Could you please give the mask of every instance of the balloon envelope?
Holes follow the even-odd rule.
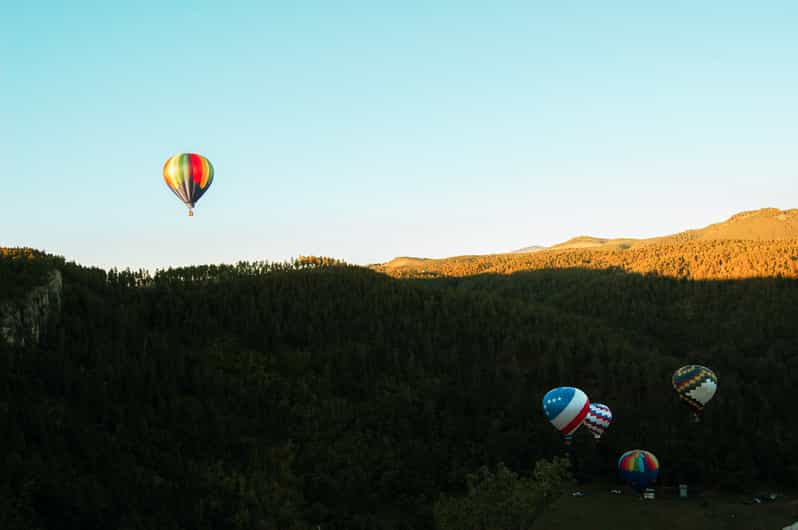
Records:
[[[572,387],[558,387],[546,393],[542,400],[543,410],[547,418],[563,435],[568,443],[571,435],[579,428],[588,412],[589,400],[587,396],[582,390]]]
[[[655,482],[658,475],[659,467],[659,463],[656,457],[648,451],[636,449],[623,453],[618,462],[618,469],[621,476],[634,489],[642,493],[647,487]]]
[[[610,425],[612,421],[612,412],[608,406],[600,403],[590,403],[588,412],[584,420],[584,424],[593,435],[595,439],[599,439]]]
[[[207,190],[213,181],[214,171],[212,164],[204,156],[192,153],[181,153],[173,156],[167,160],[163,168],[163,176],[167,185],[189,208],[193,208],[198,200]]]
[[[672,377],[672,384],[681,399],[689,406],[693,409],[696,414],[700,414],[705,406],[712,398],[715,394],[717,389],[717,375],[710,369],[700,365],[687,365],[676,370]]]

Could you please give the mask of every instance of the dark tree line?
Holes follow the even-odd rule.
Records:
[[[519,476],[531,476],[538,460],[562,454],[560,437],[542,415],[540,397],[553,386],[573,385],[612,407],[616,420],[597,449],[586,432],[578,432],[576,446],[582,480],[611,479],[619,453],[640,446],[660,457],[663,483],[686,480],[712,487],[737,488],[756,480],[793,487],[798,483],[792,410],[798,399],[798,282],[793,280],[695,281],[629,274],[615,270],[544,270],[512,275],[402,281],[326,258],[304,258],[283,264],[254,263],[180,268],[155,273],[90,269],[42,255],[40,263],[61,269],[64,279],[63,311],[38,347],[0,348],[0,443],[5,473],[0,474],[0,527],[7,528],[364,528],[432,528],[434,503],[443,496],[463,493],[469,473],[502,462]],[[719,375],[719,392],[697,426],[669,386],[673,370],[686,363],[707,364]]]

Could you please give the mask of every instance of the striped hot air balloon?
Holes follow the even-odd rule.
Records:
[[[676,370],[672,377],[672,384],[682,401],[686,403],[693,411],[695,422],[700,421],[701,414],[705,406],[712,398],[715,394],[717,389],[717,375],[710,369],[700,365],[687,365]]]
[[[562,434],[566,445],[571,445],[573,434],[579,427],[587,414],[589,406],[589,400],[587,396],[582,390],[572,387],[558,387],[546,393],[542,401],[544,413],[549,420]]]
[[[593,435],[597,441],[610,425],[613,417],[610,408],[606,405],[599,403],[590,403],[588,412],[584,420],[584,424]]]
[[[192,209],[200,198],[207,190],[213,181],[214,173],[214,168],[208,159],[201,155],[190,153],[181,153],[173,156],[167,160],[163,168],[163,175],[167,186],[189,207],[189,216],[193,215]]]
[[[618,469],[621,476],[632,488],[641,493],[650,485],[656,481],[660,467],[657,458],[651,453],[645,450],[635,449],[622,454],[618,462]]]

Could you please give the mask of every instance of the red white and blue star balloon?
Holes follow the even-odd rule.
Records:
[[[544,413],[549,420],[562,434],[566,445],[570,445],[573,434],[579,427],[587,415],[590,403],[588,397],[582,390],[572,387],[558,387],[546,393],[542,402]]]

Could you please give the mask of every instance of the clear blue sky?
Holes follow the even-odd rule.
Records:
[[[798,2],[745,1],[625,2],[448,1],[324,2],[123,2],[19,2],[3,4],[0,25],[0,246],[34,246],[89,265],[148,267],[261,259],[278,260],[305,254],[333,256],[357,263],[382,262],[398,255],[439,256],[506,251],[532,244],[552,244],[576,235],[647,237],[710,224],[746,208],[798,206]],[[201,152],[213,162],[217,177],[191,217],[161,179],[163,161],[179,152]]]

